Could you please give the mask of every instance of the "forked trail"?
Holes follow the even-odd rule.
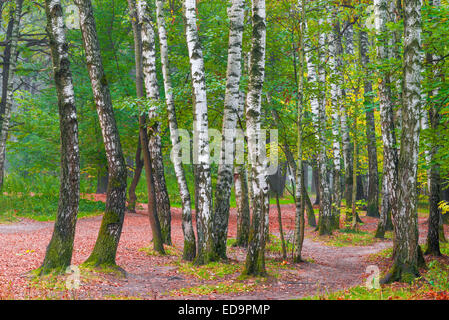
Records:
[[[110,275],[98,277],[92,277],[87,281],[81,280],[81,286],[76,293],[76,297],[82,299],[110,298],[185,299],[225,299],[229,298],[250,299],[291,299],[348,288],[363,283],[368,275],[365,271],[369,264],[366,260],[367,256],[391,246],[391,240],[379,241],[367,246],[333,247],[313,239],[313,229],[307,228],[303,254],[306,262],[299,264],[282,263],[279,254],[275,255],[267,254],[267,267],[271,275],[266,281],[253,279],[239,280],[238,267],[236,272],[206,279],[179,270],[180,264],[179,256],[174,255],[163,257],[147,254],[140,249],[149,245],[152,236],[147,214],[143,210],[133,214],[127,212],[117,255],[117,263],[128,272],[125,279]],[[43,260],[53,227],[53,222],[39,222],[26,219],[16,223],[0,225],[0,293],[16,299],[37,297],[31,288],[26,273],[31,270],[38,267]],[[78,265],[87,258],[93,248],[101,222],[101,216],[78,219],[72,264]],[[172,208],[172,240],[177,249],[182,249],[183,240],[180,209]],[[294,221],[294,205],[282,205],[284,229],[287,237],[293,233]],[[245,258],[245,250],[240,248],[231,248],[227,251],[232,264],[243,263]],[[210,289],[210,293],[203,295],[181,292],[182,288],[200,287],[201,284]],[[272,207],[270,211],[270,231],[276,234],[278,230],[276,209]],[[235,237],[236,229],[236,211],[232,208],[230,217],[229,238]],[[361,217],[367,222],[364,227],[371,228],[377,223],[375,219]],[[420,220],[420,227],[425,227],[425,222]],[[213,286],[221,289],[212,291]]]

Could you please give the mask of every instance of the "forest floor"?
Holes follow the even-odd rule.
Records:
[[[313,296],[317,297],[364,284],[369,274],[365,272],[368,265],[379,263],[382,270],[388,267],[388,258],[372,258],[392,246],[392,239],[379,240],[372,237],[377,224],[377,219],[361,215],[363,223],[357,233],[346,230],[336,231],[332,237],[319,237],[312,227],[306,227],[303,253],[304,263],[292,264],[290,259],[283,259],[280,250],[276,206],[270,207],[270,232],[275,235],[267,247],[266,264],[269,277],[261,278],[244,278],[240,276],[247,252],[242,248],[228,246],[229,263],[213,263],[199,268],[181,260],[183,240],[181,225],[181,209],[172,207],[172,239],[174,246],[167,246],[167,256],[156,255],[150,248],[151,229],[144,205],[140,205],[136,213],[127,213],[117,254],[117,264],[126,271],[126,276],[111,272],[81,269],[79,289],[66,289],[67,276],[49,277],[37,280],[28,273],[41,265],[53,230],[54,222],[44,222],[21,218],[19,222],[0,224],[0,299],[298,299]],[[102,216],[79,218],[77,225],[72,264],[79,265],[86,260],[95,243]],[[294,205],[282,205],[282,220],[286,238],[292,238],[294,227]],[[229,231],[229,239],[236,238],[236,210],[231,208]],[[419,218],[420,240],[425,239],[427,224],[423,215]],[[447,225],[445,234],[449,235],[449,229]],[[104,200],[99,195],[95,200]]]

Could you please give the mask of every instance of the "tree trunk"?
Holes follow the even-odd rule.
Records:
[[[5,38],[5,43],[6,41],[5,47],[3,53],[2,78],[2,87],[0,105],[0,129],[1,127],[2,120],[5,112],[6,104],[8,93],[9,73],[11,60],[11,50],[13,29],[16,20],[14,14],[16,10],[10,10],[9,15],[9,19],[6,31]]]
[[[54,271],[65,273],[66,268],[71,265],[74,236],[79,204],[80,190],[80,163],[78,137],[78,128],[74,92],[67,44],[65,34],[65,28],[62,7],[59,0],[45,0],[45,6],[47,21],[47,32],[50,42],[54,76],[58,98],[58,105],[60,121],[61,153],[60,188],[57,217],[55,222],[53,234],[47,249],[43,263],[40,269],[40,274],[47,274]]]
[[[13,103],[13,93],[14,75],[16,70],[18,43],[21,16],[22,12],[23,0],[15,0],[15,4],[12,29],[10,39],[6,39],[10,41],[10,51],[8,77],[3,81],[6,81],[6,99],[4,105],[4,110],[2,115],[2,120],[0,126],[0,190],[2,189],[5,172],[6,148],[6,144],[7,142],[11,115]]]
[[[417,173],[419,146],[419,118],[421,106],[421,18],[421,0],[404,1],[404,61],[403,68],[401,145],[398,164],[398,181],[394,195],[393,204],[394,237],[393,246],[393,267],[385,279],[386,282],[397,281],[412,282],[419,274],[419,267],[422,259],[421,252],[418,242],[417,195]]]
[[[340,36],[340,26],[338,21],[334,16],[334,27],[330,34],[331,35],[329,44],[330,58],[329,56],[331,70],[332,74],[338,79],[331,82],[331,102],[334,109],[332,113],[333,128],[332,132],[334,141],[333,142],[333,195],[332,205],[334,226],[337,230],[340,226],[341,206],[342,189],[341,186],[341,168],[340,127],[340,102],[343,97],[341,78],[341,69],[342,65],[341,56],[342,53],[337,43]]]
[[[180,140],[178,132],[178,126],[176,116],[176,111],[174,103],[169,65],[168,52],[167,35],[165,25],[165,19],[163,10],[164,0],[156,0],[157,22],[160,46],[161,60],[166,102],[167,107],[171,141],[174,151],[180,149]],[[196,255],[196,243],[194,231],[192,223],[191,198],[187,183],[183,166],[181,160],[178,156],[177,152],[174,152],[174,156],[172,160],[179,189],[182,206],[182,226],[184,237],[183,259],[192,262]]]
[[[368,46],[369,47],[367,32],[360,30],[360,48],[361,62],[365,72],[364,73],[366,77],[364,83],[364,99],[365,111],[367,144],[368,162],[368,188],[367,211],[367,216],[374,217],[379,217],[379,187],[378,174],[377,151],[375,129],[374,111],[372,93],[372,84],[369,79],[369,75],[371,72],[369,65]]]
[[[320,184],[319,185],[321,199],[320,200],[320,217],[318,225],[320,235],[331,234],[333,226],[331,204],[330,174],[327,152],[329,143],[325,133],[326,128],[327,118],[325,108],[326,103],[325,92],[325,77],[324,62],[325,58],[323,53],[323,49],[327,40],[325,32],[321,32],[318,36],[319,40],[319,47],[317,50],[317,63],[313,66],[310,55],[307,61],[311,83],[316,82],[319,93],[311,98],[311,107],[315,117],[315,121],[320,145],[318,153],[319,175]],[[321,19],[320,19],[320,30],[325,22]]]
[[[140,135],[137,143],[137,147],[135,159],[135,168],[132,181],[131,182],[128,192],[128,198],[129,196],[128,205],[128,211],[132,213],[136,213],[136,209],[137,197],[135,192],[140,179],[143,167],[144,166],[144,162],[141,155],[142,153],[141,143],[140,139]]]
[[[134,0],[128,0],[129,14],[130,14],[132,29],[133,27],[134,44],[135,62],[136,78],[135,82],[136,86],[136,96],[140,98],[144,97],[143,82],[142,48],[141,31],[140,24],[138,23],[138,19],[136,9],[136,5]],[[145,162],[141,158],[142,148],[140,136],[139,132],[135,161],[135,168],[134,172],[133,179],[129,188],[128,195],[129,193],[128,210],[131,212],[135,213],[137,197],[135,193],[136,188],[140,179],[141,173]]]
[[[315,200],[313,204],[314,205],[319,205],[320,203],[320,191],[319,184],[320,186],[319,177],[319,164],[315,161],[312,166],[312,186],[311,191],[314,192],[315,192]]]
[[[164,168],[160,132],[160,122],[158,118],[159,111],[157,106],[160,99],[159,94],[159,88],[157,80],[156,63],[155,34],[145,1],[138,1],[137,8],[137,20],[140,26],[142,46],[142,54],[143,76],[145,84],[147,98],[154,103],[148,113],[150,127],[148,131],[149,143],[148,147],[150,151],[155,192],[157,213],[160,223],[161,232],[163,243],[170,245],[172,244],[171,237],[171,216],[169,196],[167,191],[164,173]]]
[[[161,228],[157,211],[157,203],[152,162],[151,155],[148,147],[144,147],[149,145],[149,141],[147,133],[147,129],[146,120],[144,116],[139,116],[139,131],[142,147],[146,177],[147,186],[148,194],[148,212],[150,224],[152,232],[152,238],[153,246],[154,250],[161,254],[165,254],[163,243],[164,243],[162,236]]]
[[[246,170],[245,166],[241,165],[242,166],[236,166],[234,170],[234,182],[236,203],[237,215],[237,229],[236,246],[243,247],[247,247],[248,243],[249,236],[250,220],[250,211],[248,193],[248,186],[247,181]]]
[[[347,107],[344,102],[341,105],[341,120],[342,142],[343,148],[345,192],[346,208],[345,210],[346,214],[351,212],[352,204],[353,174],[353,161],[352,146],[350,138],[350,130],[348,120],[348,112]],[[346,44],[346,48],[345,53],[349,56],[353,56],[353,27],[350,21],[346,23],[350,25],[345,26],[344,36]],[[338,49],[343,53],[343,48],[340,37],[337,37],[337,45]]]
[[[198,33],[196,21],[196,0],[184,0],[184,11],[186,23],[186,35],[192,79],[194,107],[194,164],[198,181],[197,191],[198,197],[196,217],[197,217],[198,250],[195,262],[197,264],[204,264],[214,259],[212,228],[212,204],[210,162],[208,124],[207,100],[203,54]]]
[[[233,168],[235,153],[235,145],[237,121],[240,99],[240,93],[239,88],[241,73],[242,42],[244,25],[244,0],[232,0],[228,13],[230,24],[228,54],[227,74],[222,131],[222,139],[215,195],[214,222],[214,252],[217,258],[226,259],[226,243],[227,239],[231,191],[233,178]]]
[[[79,10],[81,32],[82,32],[87,67],[92,86],[93,93],[103,137],[108,165],[109,177],[106,200],[106,209],[95,246],[91,254],[84,264],[96,266],[109,265],[115,266],[115,261],[117,249],[121,234],[126,206],[126,195],[127,173],[119,135],[114,115],[110,93],[108,84],[101,59],[100,49],[91,0],[74,0]]]
[[[383,147],[383,164],[382,195],[380,217],[375,237],[378,238],[383,238],[387,230],[391,230],[392,225],[391,222],[392,198],[393,190],[395,190],[397,182],[397,166],[398,158],[396,146],[396,140],[394,116],[394,107],[391,86],[391,78],[390,69],[385,69],[381,68],[379,71],[382,79],[379,83],[379,99],[381,124]],[[393,2],[388,3],[386,0],[375,0],[374,7],[376,23],[376,28],[378,35],[377,54],[380,62],[383,63],[393,58],[393,53],[392,48],[393,44],[390,39],[387,24],[392,21],[389,17],[389,13],[395,10]]]
[[[260,141],[261,119],[261,103],[262,89],[264,81],[265,67],[266,27],[266,13],[264,0],[252,0],[252,22],[251,57],[249,67],[249,74],[248,91],[246,105],[247,132],[248,142],[248,152],[250,159],[252,194],[252,220],[245,266],[243,274],[256,276],[266,274],[265,265],[265,246],[266,220],[269,213],[269,205],[267,177],[266,173],[267,167],[266,158],[263,154],[262,148],[265,148],[264,141]]]

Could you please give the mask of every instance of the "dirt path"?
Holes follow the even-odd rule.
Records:
[[[267,255],[277,275],[255,285],[255,280],[244,280],[244,284],[251,287],[251,291],[233,290],[225,294],[212,293],[205,295],[169,295],[169,291],[190,287],[202,285],[217,285],[226,286],[236,281],[239,272],[213,280],[204,280],[190,274],[179,271],[179,257],[175,256],[160,257],[148,255],[140,249],[149,245],[151,234],[148,218],[143,210],[135,214],[127,213],[117,256],[117,263],[127,271],[127,277],[122,279],[109,275],[91,279],[82,283],[76,297],[84,299],[133,297],[131,298],[165,299],[286,299],[297,298],[351,287],[362,283],[367,276],[365,257],[391,246],[391,241],[376,242],[373,246],[331,247],[310,239],[315,234],[311,228],[307,228],[303,256],[307,261],[303,263],[282,265],[279,257]],[[53,229],[53,223],[23,219],[17,223],[0,225],[0,297],[15,298],[38,298],[40,293],[34,290],[27,277],[27,272],[38,267],[42,261]],[[78,265],[86,259],[93,248],[101,221],[101,216],[78,219],[72,264]],[[172,239],[177,249],[182,250],[183,238],[181,228],[181,210],[173,207],[172,224]],[[294,222],[294,205],[283,205],[283,223],[286,236],[293,234]],[[231,248],[228,254],[233,263],[243,263],[245,258],[245,249]],[[278,232],[276,211],[273,206],[270,211],[270,229],[273,234]],[[236,229],[236,213],[232,208],[229,229],[229,238],[235,237]],[[367,220],[367,227],[376,222]]]

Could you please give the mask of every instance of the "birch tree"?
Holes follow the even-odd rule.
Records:
[[[383,238],[387,230],[391,228],[391,213],[393,202],[392,193],[396,186],[397,180],[397,164],[398,158],[396,146],[396,140],[394,116],[394,107],[392,91],[392,80],[390,70],[384,67],[380,67],[379,98],[381,125],[383,148],[383,164],[382,195],[380,214],[380,218],[375,236],[379,238]],[[388,35],[387,23],[393,21],[390,15],[394,10],[394,5],[393,1],[381,0],[375,0],[374,4],[375,24],[378,35],[377,50],[378,59],[382,65],[393,57],[393,52],[392,48],[393,44]]]
[[[379,217],[379,187],[378,174],[377,151],[376,143],[375,124],[373,103],[372,94],[372,84],[369,78],[370,68],[369,70],[368,39],[367,31],[361,30],[359,32],[359,43],[360,61],[365,75],[364,84],[364,96],[366,127],[366,136],[368,141],[367,145],[368,159],[368,188],[367,211],[367,216],[374,217]]]
[[[393,200],[395,204],[392,211],[394,226],[393,257],[393,265],[389,273],[384,280],[386,282],[397,281],[412,282],[419,274],[419,266],[424,263],[421,250],[418,244],[418,238],[417,199],[417,174],[419,147],[419,140],[421,100],[421,74],[422,70],[421,51],[421,0],[404,1],[403,11],[404,17],[404,50],[403,65],[402,106],[401,144],[398,165],[398,179]]]
[[[266,27],[266,9],[264,0],[252,0],[252,25],[251,52],[249,67],[249,79],[246,104],[246,119],[248,143],[248,154],[250,155],[251,185],[251,200],[252,218],[249,241],[245,266],[243,274],[250,275],[263,275],[266,273],[265,266],[265,254],[266,218],[269,212],[268,186],[266,172],[267,166],[266,159],[262,154],[262,147],[265,148],[264,141],[260,141],[261,123],[261,104],[262,90],[264,81],[265,69]]]
[[[94,266],[110,265],[115,266],[115,258],[123,224],[126,202],[126,196],[127,172],[119,135],[114,115],[109,88],[102,62],[100,49],[91,0],[74,0],[79,10],[80,22],[80,26],[83,38],[83,42],[86,58],[86,62],[103,137],[108,165],[108,175],[109,175],[106,199],[106,207],[95,246],[91,254],[85,263]]]
[[[197,213],[196,211],[198,240],[197,255],[195,261],[198,264],[203,264],[215,259],[213,250],[212,223],[212,204],[209,143],[208,130],[208,122],[207,101],[204,64],[202,49],[198,34],[196,12],[196,0],[184,0],[184,11],[186,24],[185,29],[190,64],[194,106],[194,163],[197,181]]]
[[[231,0],[231,6],[228,10],[228,15],[230,22],[226,84],[222,130],[222,140],[215,195],[214,222],[214,251],[218,258],[226,259],[226,247],[230,205],[230,199],[233,176],[233,166],[234,158],[237,120],[240,101],[240,92],[239,88],[241,73],[242,49],[242,43],[244,24],[244,0]]]
[[[165,25],[165,18],[163,8],[165,0],[156,0],[156,7],[157,20],[160,48],[162,71],[164,82],[165,95],[167,108],[171,142],[174,150],[178,150],[180,146],[180,138],[178,132],[178,125],[176,116],[176,112],[173,95],[173,91],[170,73],[168,45],[167,40],[167,33]],[[175,173],[179,189],[182,205],[182,227],[184,236],[183,259],[191,261],[196,257],[196,244],[195,235],[192,223],[191,200],[184,169],[182,165],[181,159],[176,153],[172,159],[174,166]]]
[[[47,32],[50,42],[50,46],[53,64],[53,70],[58,98],[58,104],[60,123],[61,151],[60,188],[57,216],[52,237],[46,251],[45,257],[39,272],[45,274],[55,271],[63,273],[71,263],[80,193],[80,164],[77,117],[74,93],[68,50],[68,45],[66,41],[64,19],[60,0],[45,0],[45,7],[47,22]]]
[[[13,104],[13,96],[14,92],[13,89],[15,70],[16,72],[18,43],[20,27],[20,23],[23,5],[23,0],[15,0],[15,6],[13,12],[12,21],[11,38],[7,39],[10,43],[10,54],[8,76],[6,80],[6,101],[5,99],[3,114],[1,114],[0,131],[0,191],[3,186],[3,181],[5,172],[6,146],[10,124],[10,121]]]
[[[333,27],[330,33],[329,50],[329,59],[331,72],[331,76],[333,79],[330,84],[330,89],[331,103],[333,108],[332,117],[332,125],[333,143],[332,147],[333,159],[333,195],[332,204],[334,227],[339,228],[340,223],[342,194],[341,177],[341,156],[340,137],[341,133],[340,118],[341,101],[343,97],[343,91],[341,87],[342,83],[341,82],[342,78],[341,71],[342,63],[341,59],[342,51],[340,35],[340,25],[338,20],[334,16]]]
[[[147,29],[148,27],[144,21],[146,12],[145,11],[146,6],[139,3],[136,7],[134,0],[128,0],[128,4],[132,23],[134,38],[135,65],[136,71],[136,94],[138,98],[144,97],[143,79],[147,80],[151,76],[155,77],[155,71],[147,66],[152,63],[147,60],[154,58],[154,48],[151,47],[151,43],[154,47],[154,40],[149,42]],[[145,115],[139,114],[139,134],[141,150],[145,169],[148,197],[148,212],[153,239],[152,240],[154,250],[165,255],[163,244],[163,240],[158,213],[157,201],[154,174],[154,168],[152,158],[149,150],[151,143],[149,142],[147,130],[147,123]],[[151,78],[150,81],[145,81],[147,85],[152,85]]]
[[[155,36],[153,24],[147,11],[147,6],[144,0],[137,1],[137,14],[141,32],[142,46],[142,59],[144,80],[147,98],[151,101],[152,106],[148,112],[149,128],[148,133],[149,139],[149,143],[148,147],[150,152],[151,158],[157,214],[159,219],[162,239],[165,244],[171,245],[171,220],[170,203],[165,180],[163,159],[161,147],[160,126],[160,121],[158,120],[159,90],[159,86],[157,81],[156,62]]]

